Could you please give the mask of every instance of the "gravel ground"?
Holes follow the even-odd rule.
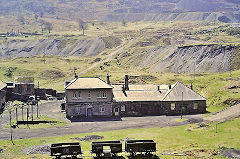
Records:
[[[221,153],[224,157],[229,158],[236,158],[240,159],[240,150],[230,149],[226,150],[222,150]]]
[[[40,145],[36,146],[32,146],[28,148],[22,150],[23,153],[28,154],[49,154],[50,152],[50,146],[48,145]]]
[[[65,118],[65,114],[60,111],[60,105],[62,101],[52,101],[50,102],[46,102],[39,105],[41,115],[46,115],[53,118],[63,121],[67,123],[67,125],[63,127],[59,127],[39,129],[13,129],[13,135],[14,139],[23,139],[37,137],[45,137],[62,135],[71,134],[88,133],[92,132],[107,131],[124,129],[135,128],[147,128],[158,127],[175,126],[187,124],[192,123],[198,123],[203,121],[201,115],[188,115],[182,117],[190,120],[183,122],[178,122],[173,119],[180,119],[180,116],[157,116],[135,117],[125,117],[118,120],[111,120],[113,119],[99,121],[95,121],[91,122],[92,121],[80,122],[72,122]],[[0,120],[0,129],[1,127],[0,136],[0,140],[5,140],[9,139],[10,129],[4,127],[9,121],[9,114],[5,112]],[[12,116],[14,116],[14,112],[13,114]]]

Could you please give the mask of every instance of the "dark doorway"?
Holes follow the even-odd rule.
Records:
[[[92,108],[88,108],[87,111],[87,115],[88,117],[92,117]]]

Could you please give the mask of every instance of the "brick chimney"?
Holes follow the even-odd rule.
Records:
[[[109,84],[111,84],[110,80],[110,76],[111,75],[107,74],[107,84],[111,85]]]
[[[158,90],[161,94],[160,86],[156,86],[158,87]]]
[[[129,81],[129,76],[127,75],[125,75],[125,88],[124,86],[125,90],[129,90],[129,83],[128,79]]]

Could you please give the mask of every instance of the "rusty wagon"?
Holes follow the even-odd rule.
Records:
[[[134,156],[138,154],[136,153],[144,153],[146,155],[150,155],[154,152],[156,152],[156,143],[152,140],[126,140],[125,145],[125,152],[130,153],[130,156]]]
[[[51,154],[51,156],[53,156],[57,158],[58,159],[62,157],[63,156],[71,156],[71,158],[77,158],[77,156],[82,154],[81,146],[79,142],[75,142],[77,143],[62,143],[52,144],[50,148]]]
[[[117,154],[122,152],[122,143],[119,141],[102,141],[100,142],[92,142],[92,153],[96,154],[96,157],[110,157],[117,156]]]

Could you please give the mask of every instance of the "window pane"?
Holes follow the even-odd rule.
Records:
[[[176,104],[175,103],[171,103],[171,110],[175,110],[176,106]]]

